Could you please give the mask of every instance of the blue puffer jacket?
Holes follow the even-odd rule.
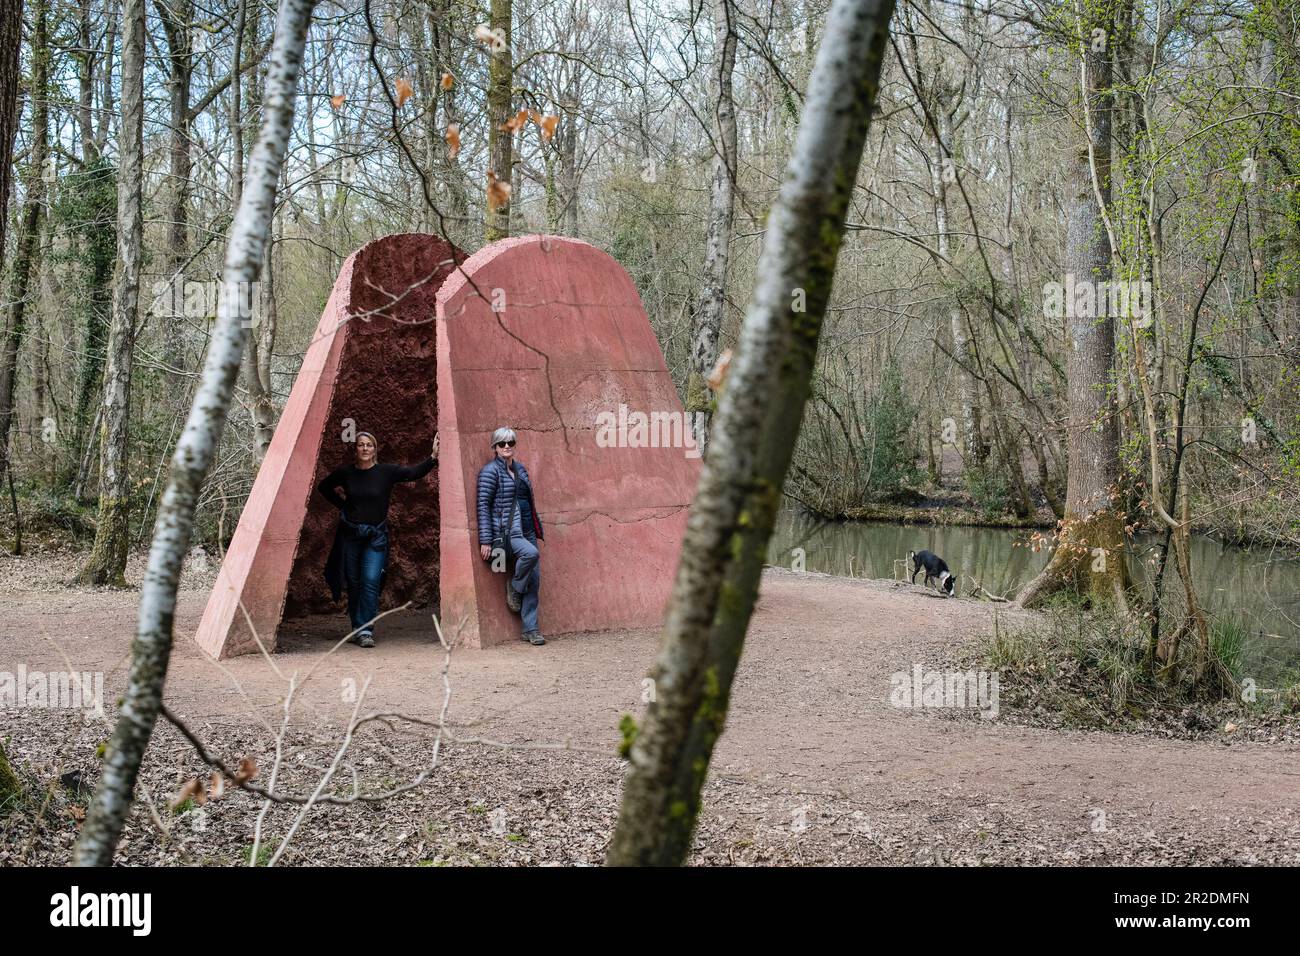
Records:
[[[494,458],[480,470],[477,482],[477,521],[479,542],[483,545],[491,545],[495,534],[507,535],[510,529],[511,517],[516,494],[516,477],[499,458]],[[534,502],[531,482],[524,464],[516,460],[514,464],[518,479],[524,483],[525,495],[520,501],[520,521],[526,539],[535,544],[537,540],[544,539],[541,522]]]

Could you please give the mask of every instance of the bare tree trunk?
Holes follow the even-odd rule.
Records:
[[[121,92],[122,119],[118,139],[120,148],[117,215],[117,260],[114,279],[112,319],[106,357],[101,428],[99,505],[95,539],[90,558],[76,579],[82,584],[125,586],[124,573],[129,542],[129,423],[134,341],[138,317],[143,224],[142,214],[145,23],[145,0],[123,0],[122,15]]]
[[[0,483],[4,482],[9,466],[9,441],[13,418],[18,357],[25,331],[27,299],[36,262],[44,191],[43,175],[48,149],[48,83],[47,0],[36,0],[33,13],[31,98],[33,121],[33,137],[28,166],[26,189],[8,295],[10,304],[0,351]],[[14,138],[19,118],[18,84],[22,18],[22,0],[4,0],[0,5],[0,259],[4,255]]]
[[[785,478],[809,394],[819,335],[832,284],[850,197],[857,175],[877,89],[893,0],[836,0],[830,11],[779,199],[771,212],[753,293],[713,430],[714,447],[705,464],[691,511],[654,677],[655,695],[631,750],[621,812],[607,860],[612,865],[678,865],[688,855],[710,757],[725,724],[731,686],[739,660]]]
[[[1062,589],[1071,589],[1094,600],[1125,606],[1128,577],[1124,554],[1124,537],[1119,505],[1119,435],[1115,393],[1114,340],[1115,323],[1103,295],[1096,294],[1092,308],[1067,307],[1069,350],[1067,363],[1068,395],[1068,464],[1065,515],[1059,526],[1055,550],[1046,568],[1018,595],[1019,604],[1032,607]],[[1064,267],[1076,284],[1092,283],[1098,293],[1111,278],[1111,242],[1103,221],[1110,198],[1111,111],[1110,100],[1112,69],[1110,50],[1096,50],[1090,40],[1093,25],[1111,34],[1113,11],[1108,7],[1086,26],[1080,19],[1080,35],[1074,37],[1081,60],[1081,110],[1084,116],[1085,142],[1075,155],[1070,168],[1071,184],[1067,205],[1068,221]]]
[[[454,244],[463,244],[468,235],[470,201],[459,159],[452,155],[445,138],[447,128],[462,121],[457,104],[457,89],[454,84],[450,89],[440,90],[438,97],[442,114],[442,129],[434,134],[442,141],[438,151],[445,164],[445,187],[448,198],[447,208],[443,216],[443,224],[437,232],[446,233],[450,224],[450,236],[444,234],[444,238],[455,239]],[[431,33],[438,71],[434,87],[439,88],[442,73],[449,73],[455,82],[459,82],[459,63],[453,52],[452,39],[459,27],[452,17],[455,8],[450,0],[431,0],[430,13]]]
[[[271,390],[271,369],[277,321],[273,265],[274,243],[268,238],[259,291],[257,317],[250,336],[246,372],[246,380],[250,395],[250,410],[254,427],[254,441],[258,464],[264,459],[274,434],[275,413]]]
[[[12,182],[14,139],[18,123],[20,71],[19,58],[22,30],[22,0],[0,0],[0,256],[3,256],[8,222],[8,204]]]
[[[250,412],[254,426],[254,447],[259,468],[273,437],[275,414],[270,389],[270,372],[277,317],[272,285],[273,281],[271,229],[268,229],[265,257],[257,297],[256,310],[245,361],[245,379],[250,397]],[[238,208],[243,188],[244,146],[240,71],[246,32],[247,0],[241,0],[236,22],[231,71],[236,78],[233,82],[229,119],[232,132],[232,208]],[[250,106],[256,109],[256,86],[253,82]],[[256,35],[248,35],[247,40],[250,47],[256,44]]]
[[[73,852],[75,865],[109,865],[132,803],[139,768],[160,709],[171,646],[177,587],[182,563],[190,542],[197,497],[223,432],[247,334],[239,308],[239,290],[256,281],[262,267],[277,187],[291,131],[296,88],[314,0],[281,0],[265,85],[262,129],[249,161],[246,186],[230,230],[223,272],[224,288],[201,382],[173,457],[169,481],[160,504],[143,588],[128,684],[102,773]]]
[[[712,397],[705,382],[718,360],[718,346],[725,309],[725,296],[731,234],[733,228],[735,181],[737,170],[737,138],[733,91],[733,78],[737,41],[736,11],[732,0],[713,0],[713,21],[717,62],[714,84],[716,100],[709,222],[707,231],[703,283],[697,302],[692,353],[692,372],[687,391],[687,411],[695,413],[692,418],[696,441],[703,452],[707,447]]]
[[[99,156],[92,118],[93,110],[95,67],[98,52],[92,46],[92,0],[80,0],[78,15],[78,97],[77,124],[81,143],[83,160],[88,166]]]
[[[167,198],[167,241],[163,254],[162,271],[172,288],[168,300],[172,307],[162,317],[163,353],[167,380],[173,395],[184,394],[184,359],[181,315],[174,313],[175,305],[184,301],[184,269],[189,257],[188,210],[191,163],[189,124],[191,88],[191,36],[192,0],[156,0],[168,46],[169,127],[169,164]]]
[[[963,469],[979,467],[984,461],[984,445],[982,441],[977,382],[972,367],[971,344],[964,312],[954,293],[948,316],[959,387],[959,403],[963,440]],[[948,179],[955,174],[955,162],[952,156],[953,142],[951,99],[954,95],[940,73],[935,80],[939,85],[935,105],[937,128],[932,130],[935,154],[931,167],[940,268],[950,266],[951,246],[948,200]]]
[[[490,54],[487,98],[489,131],[488,140],[488,176],[500,185],[511,186],[513,182],[513,132],[502,128],[512,114],[513,57],[511,48],[512,0],[490,0],[490,28],[504,38],[504,48]],[[503,202],[495,201],[489,190],[485,211],[485,239],[488,243],[510,236],[510,215],[514,196],[506,196]]]
[[[114,0],[105,0],[101,15],[108,23],[105,37],[103,67],[99,75],[100,98],[95,136],[96,155],[102,155],[108,140],[111,119],[115,116],[113,72],[114,60],[113,52],[118,48],[119,6]]]
[[[936,51],[931,63],[922,51],[921,31],[910,23],[905,49],[911,53],[912,82],[918,101],[918,113],[928,143],[931,201],[935,225],[934,265],[941,273],[953,269],[948,186],[956,181],[953,116],[960,103],[958,86],[949,79],[942,54]],[[962,438],[962,463],[964,471],[980,466],[985,458],[978,404],[978,383],[972,367],[971,346],[966,317],[954,291],[947,316],[953,347],[952,356],[957,365],[958,407]],[[930,3],[926,0],[920,7],[929,19]]]

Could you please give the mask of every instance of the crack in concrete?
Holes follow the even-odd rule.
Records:
[[[548,511],[539,507],[539,512],[552,524],[566,527],[575,525],[585,522],[598,515],[620,524],[631,524],[649,521],[655,521],[664,519],[688,509],[690,505],[680,505],[676,506],[650,506],[649,510],[655,510],[663,512],[639,517],[626,519],[597,509],[573,509],[565,511]],[[570,521],[560,521],[550,516],[581,513],[583,517]]]

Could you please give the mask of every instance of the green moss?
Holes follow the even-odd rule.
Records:
[[[744,540],[742,535],[738,532],[734,532],[731,537],[729,550],[731,560],[735,562],[739,562],[743,553],[743,546]]]
[[[625,759],[629,759],[632,746],[634,745],[639,729],[634,717],[626,712],[620,719],[618,726],[622,739],[619,748],[619,755]]]
[[[723,614],[729,617],[738,617],[744,614],[744,600],[741,590],[732,582],[724,580],[720,586],[719,599],[719,607]]]
[[[9,762],[2,743],[0,741],[0,817],[5,814],[22,799],[22,790],[21,783]]]
[[[685,408],[686,412],[705,412],[712,411],[712,397],[709,389],[702,376],[697,372],[691,372],[687,382]]]

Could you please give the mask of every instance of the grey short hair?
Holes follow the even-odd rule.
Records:
[[[496,429],[493,434],[491,440],[491,447],[495,448],[498,443],[504,441],[517,441],[517,437],[515,431],[508,427],[503,426]]]

